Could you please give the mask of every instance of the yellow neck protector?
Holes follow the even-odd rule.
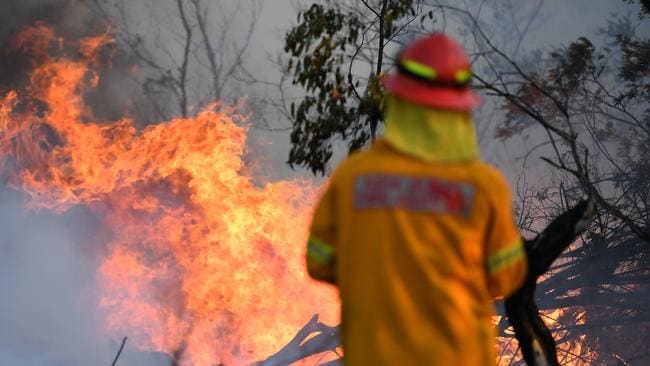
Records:
[[[428,162],[457,162],[470,160],[478,158],[479,153],[477,139],[470,112],[436,109],[412,103],[389,95],[388,107],[383,138],[398,150]]]

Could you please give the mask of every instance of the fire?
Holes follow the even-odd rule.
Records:
[[[203,110],[194,118],[179,118],[138,130],[127,116],[116,122],[96,122],[83,97],[84,90],[97,84],[99,77],[91,68],[99,60],[100,48],[113,40],[105,35],[71,43],[58,38],[50,28],[39,23],[14,37],[14,44],[35,57],[35,66],[24,92],[10,91],[0,98],[0,174],[14,187],[27,193],[28,207],[63,212],[77,205],[85,205],[98,216],[110,233],[89,244],[107,248],[98,272],[99,305],[105,317],[107,334],[116,337],[126,335],[138,348],[177,354],[182,365],[242,364],[265,358],[281,348],[317,310],[325,322],[337,322],[338,303],[333,289],[309,281],[304,269],[303,254],[311,208],[318,189],[305,181],[256,182],[243,172],[245,165],[242,158],[246,145],[246,118],[216,103]],[[80,60],[63,57],[64,51],[76,47]],[[43,51],[53,49],[57,57]]]
[[[574,327],[584,325],[586,312],[580,309],[556,309],[552,310],[544,310],[540,312],[543,321],[553,334],[556,344],[559,365],[578,366],[587,366],[592,364],[592,360],[595,359],[596,354],[586,346],[586,335],[582,334],[574,338],[569,337],[569,333],[565,324],[570,324]],[[511,326],[505,330],[505,336],[498,337],[498,365],[512,365],[514,360],[521,360],[522,358]],[[495,317],[497,325],[500,317]]]

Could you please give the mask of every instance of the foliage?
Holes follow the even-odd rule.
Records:
[[[488,86],[505,98],[506,119],[497,131],[497,136],[502,139],[510,138],[530,127],[541,126],[548,134],[548,139],[553,148],[553,158],[544,158],[548,163],[568,175],[576,184],[575,188],[585,194],[594,196],[605,211],[624,224],[643,241],[650,242],[648,227],[650,220],[648,186],[645,178],[648,173],[648,142],[650,138],[650,86],[648,82],[650,55],[647,39],[615,34],[617,49],[604,48],[597,50],[589,39],[583,37],[552,53],[548,68],[537,73],[522,74],[515,91],[510,91],[495,85]]]
[[[286,35],[284,51],[289,57],[287,71],[292,77],[292,83],[304,89],[306,95],[301,101],[291,103],[290,112],[292,121],[291,148],[288,164],[308,167],[315,174],[325,174],[327,163],[333,154],[333,145],[338,138],[346,142],[350,151],[358,149],[375,137],[382,115],[382,91],[378,80],[384,68],[387,50],[397,37],[404,34],[404,26],[417,16],[417,2],[410,0],[394,1],[383,0],[358,2],[328,1],[313,4],[306,10],[299,13],[298,22]]]
[[[540,63],[534,72],[525,72],[509,63],[510,69],[482,80],[483,86],[504,98],[505,120],[495,133],[504,140],[537,130],[543,132],[542,145],[546,147],[543,158],[551,167],[557,186],[529,187],[519,196],[520,213],[533,231],[536,223],[567,207],[567,203],[583,195],[589,195],[595,199],[600,209],[598,220],[590,232],[583,236],[581,245],[576,245],[566,252],[547,278],[538,283],[538,304],[542,310],[564,309],[560,318],[556,319],[556,341],[578,342],[582,348],[581,362],[608,363],[617,358],[623,364],[648,358],[647,345],[642,342],[650,331],[650,265],[650,113],[650,44],[648,38],[636,36],[631,18],[613,19],[609,22],[619,22],[605,31],[604,46],[597,47],[591,40],[582,37],[550,53],[550,58]],[[638,18],[643,22],[646,18],[642,15]]]

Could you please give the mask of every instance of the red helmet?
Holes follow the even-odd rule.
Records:
[[[394,95],[415,103],[444,109],[461,110],[468,110],[480,105],[480,97],[468,87],[471,76],[470,63],[468,58],[461,46],[448,36],[440,33],[436,33],[414,40],[399,56],[397,64],[397,72],[386,76],[383,80],[384,87]]]

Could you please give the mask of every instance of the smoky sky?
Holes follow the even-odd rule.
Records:
[[[38,60],[12,46],[11,41],[15,35],[26,27],[41,24],[51,27],[57,37],[62,37],[66,43],[66,56],[70,55],[71,48],[82,38],[103,35],[112,29],[112,19],[101,13],[96,5],[105,2],[88,0],[3,0],[0,5],[0,92],[11,90],[22,91],[27,84],[29,72],[38,65]],[[95,66],[94,70],[100,78],[97,87],[86,89],[84,95],[85,102],[92,112],[96,122],[113,121],[126,117],[133,118],[140,127],[156,121],[142,89],[142,80],[147,77],[147,69],[142,67],[140,79],[134,78],[131,71],[137,64],[132,55],[122,50],[116,50],[117,45],[112,43],[104,46],[102,62]],[[160,91],[158,97],[163,98],[169,92]]]
[[[27,25],[32,25],[39,21],[45,22],[54,28],[59,34],[69,37],[79,37],[87,32],[88,24],[88,9],[83,2],[75,0],[28,0],[24,1],[6,0],[0,3],[0,55],[0,90],[5,90],[9,88],[17,88],[21,86],[31,65],[22,54],[11,50],[8,43],[11,37]]]

